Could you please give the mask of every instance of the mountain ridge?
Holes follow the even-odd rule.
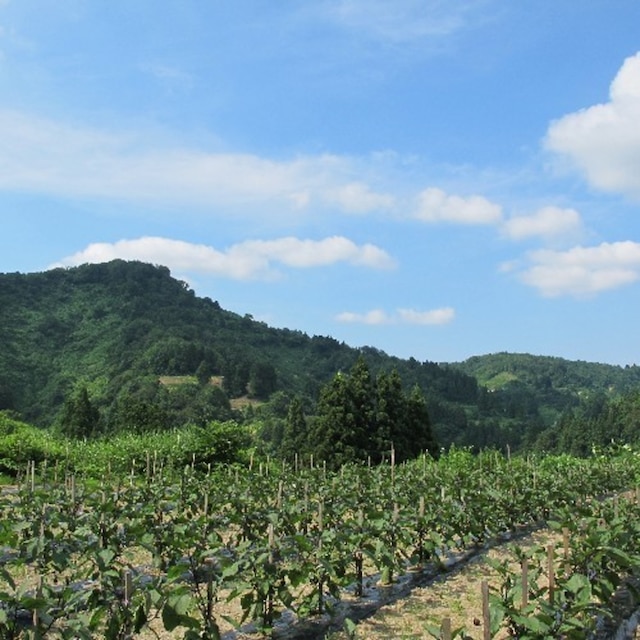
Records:
[[[5,348],[0,351],[0,409],[14,410],[39,426],[49,426],[58,420],[66,399],[80,386],[87,387],[89,395],[108,420],[119,413],[130,416],[141,403],[158,403],[160,375],[193,376],[200,380],[216,375],[224,379],[223,389],[185,389],[161,401],[177,404],[177,395],[184,406],[171,408],[178,420],[232,417],[228,400],[249,394],[266,402],[281,395],[305,397],[311,409],[321,387],[339,370],[348,370],[361,355],[374,373],[397,368],[406,387],[418,385],[426,396],[434,424],[442,442],[475,445],[531,440],[591,394],[602,393],[612,396],[628,392],[640,386],[640,368],[568,360],[554,356],[500,353],[475,356],[454,364],[396,358],[372,346],[352,347],[329,336],[310,336],[302,331],[269,327],[266,323],[222,309],[217,301],[195,295],[186,283],[172,277],[168,267],[133,261],[114,261],[26,274],[0,274],[0,339]]]

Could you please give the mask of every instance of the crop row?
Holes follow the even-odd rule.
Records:
[[[571,509],[563,509],[557,514],[558,518],[548,524],[562,534],[557,543],[525,550],[515,546],[512,552],[513,558],[494,563],[501,580],[489,597],[491,637],[501,628],[506,628],[510,636],[523,639],[560,638],[582,640],[590,638],[612,637],[617,624],[640,606],[640,508],[638,491],[614,499],[585,502]]]
[[[229,602],[238,612],[234,624],[250,621],[268,634],[285,609],[301,619],[331,610],[348,586],[357,597],[367,590],[367,574],[378,574],[388,583],[410,567],[417,570],[442,562],[449,552],[483,544],[487,539],[545,520],[569,507],[581,509],[597,496],[635,484],[640,476],[640,459],[628,450],[581,460],[566,456],[510,459],[492,451],[477,456],[453,450],[437,461],[425,458],[402,465],[348,466],[333,474],[321,468],[294,469],[284,466],[186,468],[177,477],[148,466],[142,473],[98,480],[69,477],[56,482],[51,470],[30,468],[18,488],[3,491],[0,501],[0,638],[130,638],[158,626],[187,638],[219,638]]]

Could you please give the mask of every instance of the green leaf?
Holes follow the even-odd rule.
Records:
[[[199,628],[199,624],[197,620],[181,613],[177,611],[175,607],[168,603],[163,607],[162,614],[162,619],[165,630],[171,632],[180,626],[190,628]]]
[[[134,629],[136,633],[139,633],[143,627],[147,624],[148,620],[147,613],[143,605],[140,605],[136,610],[134,620]]]
[[[344,621],[343,627],[345,631],[350,638],[354,638],[356,633],[357,625],[354,621],[347,617]]]
[[[550,625],[538,616],[518,616],[514,615],[512,617],[517,623],[538,636],[541,636],[545,638],[549,636],[551,629]]]

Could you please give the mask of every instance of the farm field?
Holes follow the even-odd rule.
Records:
[[[15,486],[4,488],[0,498],[0,638],[113,638],[326,637],[439,637],[443,619],[451,619],[452,637],[504,637],[586,637],[586,632],[607,626],[614,597],[639,571],[640,510],[636,488],[640,477],[640,456],[628,448],[580,459],[564,456],[513,458],[489,451],[474,457],[467,451],[454,449],[437,460],[426,457],[401,465],[348,465],[336,472],[308,465],[298,468],[275,463],[240,466],[165,468],[150,455],[144,468],[97,479],[64,474],[63,470],[29,465]],[[503,544],[489,551],[492,567],[476,558],[451,572],[451,558],[478,553],[491,544],[511,538],[511,552]],[[409,580],[419,585],[371,617],[383,600]],[[474,583],[489,582],[489,600],[484,604]],[[524,565],[528,595],[522,603]]]

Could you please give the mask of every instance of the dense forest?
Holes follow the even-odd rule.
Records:
[[[172,277],[167,267],[118,260],[107,263],[28,274],[0,274],[0,409],[39,427],[57,429],[72,437],[94,437],[126,431],[142,433],[190,425],[203,426],[214,420],[251,424],[268,451],[282,456],[296,447],[311,452],[331,424],[341,435],[351,428],[367,432],[379,445],[376,455],[393,441],[402,457],[410,456],[406,444],[418,424],[429,425],[420,440],[420,449],[434,448],[433,434],[440,446],[503,447],[587,452],[593,444],[640,440],[640,368],[568,361],[558,358],[505,353],[474,357],[460,364],[398,359],[372,347],[352,347],[327,336],[310,336],[298,330],[278,329],[223,309],[213,299],[197,297],[187,284]],[[371,442],[357,449],[359,458],[372,453]],[[362,410],[370,417],[360,424],[351,419]],[[407,431],[393,431],[401,422]],[[345,438],[346,451],[353,445]]]

